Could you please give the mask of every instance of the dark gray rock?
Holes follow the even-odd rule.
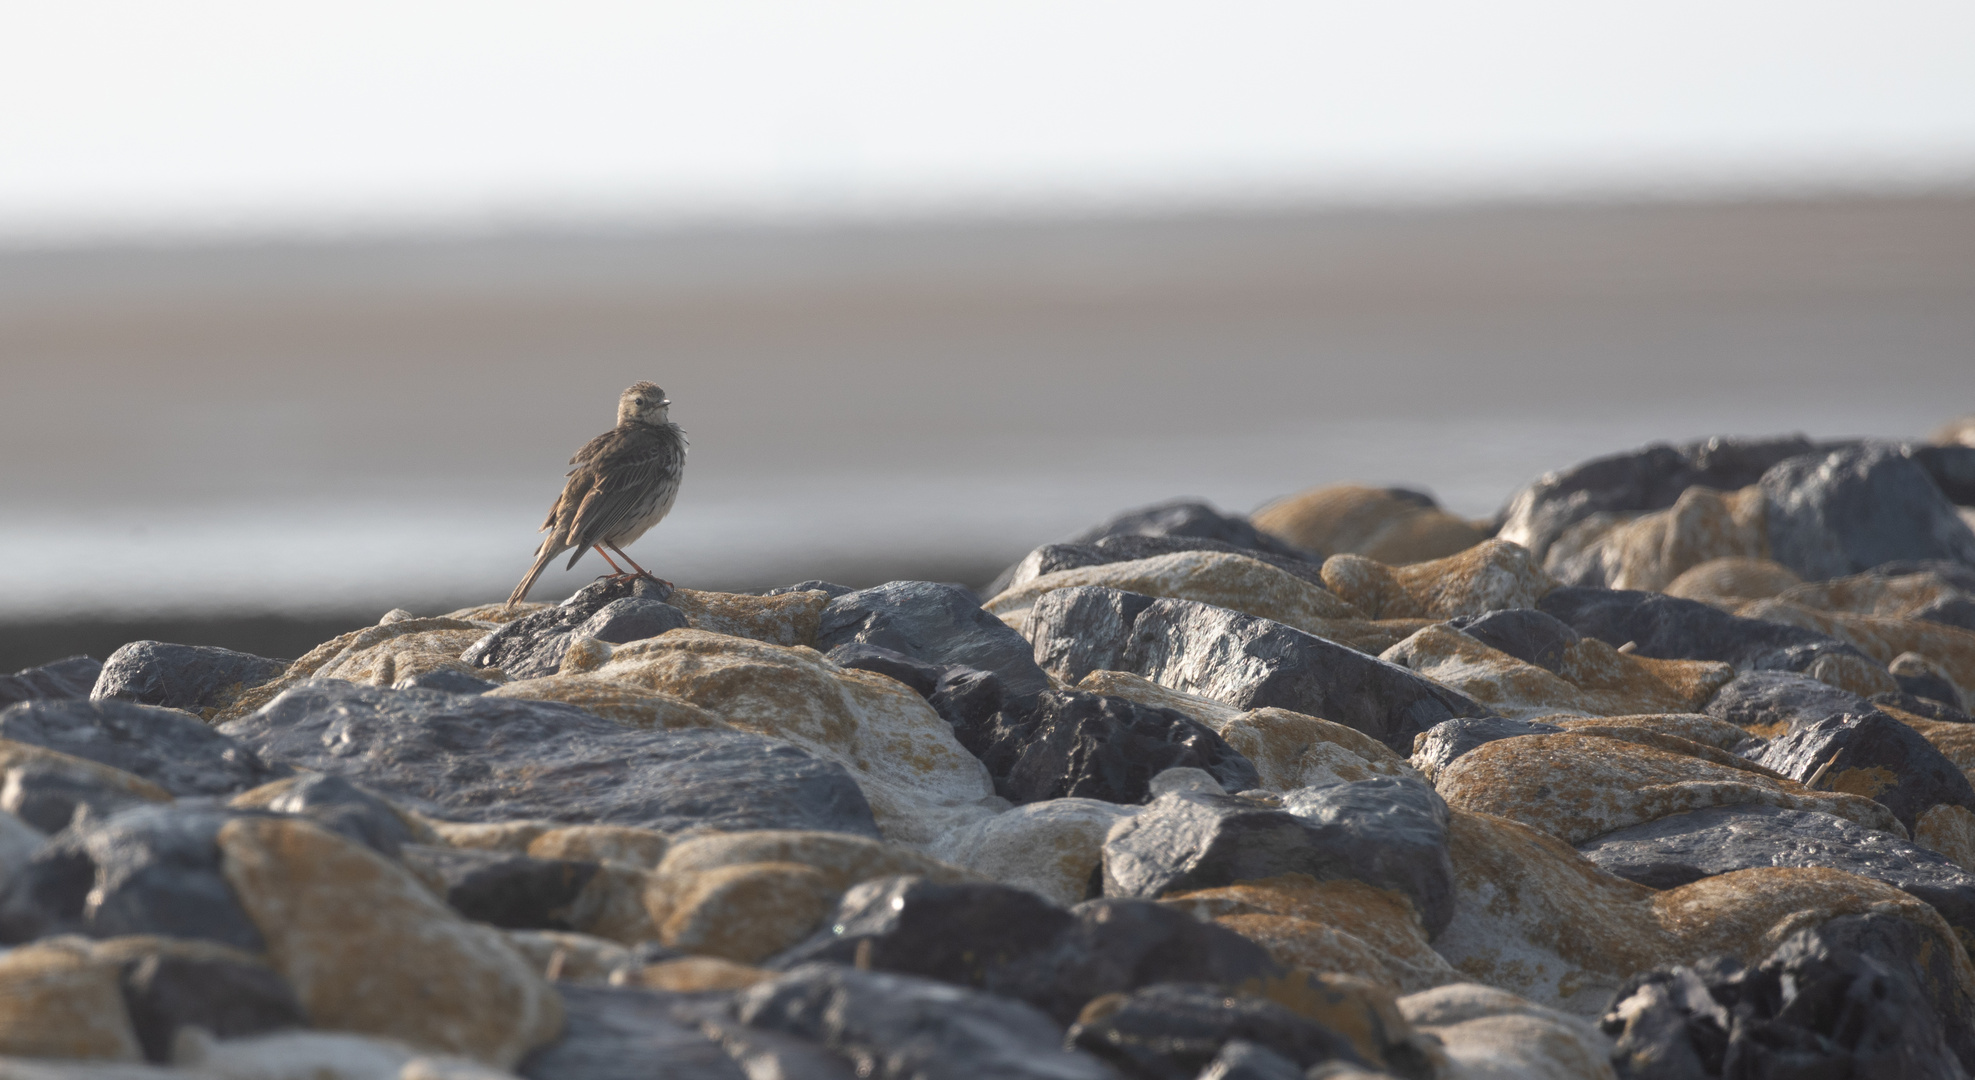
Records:
[[[1787,671],[1744,671],[1722,687],[1705,707],[1709,716],[1769,735],[1780,734],[1791,727],[1814,723],[1829,717],[1870,712],[1872,707],[1863,697],[1803,675]]]
[[[1045,1014],[1022,1002],[927,979],[826,964],[808,964],[735,995],[735,1016],[751,1027],[782,1032],[822,1044],[849,1061],[859,1077],[893,1080],[972,1077],[981,1080],[1113,1080],[1113,1072],[1096,1058],[1063,1049],[1063,1030]]]
[[[705,1037],[715,1042],[751,1078],[775,1080],[857,1080],[857,1073],[846,1060],[817,1043],[785,1032],[751,1027],[735,1018],[727,995],[697,994],[683,997],[673,1008],[673,1015],[679,1022],[695,1024]]]
[[[1203,501],[1179,499],[1126,512],[1071,538],[1072,544],[1093,544],[1106,538],[1124,536],[1169,537],[1189,537],[1223,542],[1240,549],[1257,551],[1321,562],[1321,553],[1306,552],[1257,529],[1243,516],[1222,513]]]
[[[1912,612],[1910,617],[1968,630],[1975,631],[1975,597],[1958,593],[1950,596],[1943,596]]]
[[[1561,587],[1539,599],[1538,609],[1559,619],[1580,634],[1619,647],[1633,642],[1636,655],[1658,659],[1708,660],[1729,663],[1741,670],[1803,671],[1824,654],[1843,655],[1869,661],[1859,649],[1805,628],[1734,616],[1703,603],[1650,592],[1583,587]]]
[[[257,953],[265,950],[261,937],[221,874],[216,834],[227,821],[250,813],[213,806],[182,803],[136,807],[99,821],[81,821],[49,840],[0,896],[0,941],[14,944],[55,933],[75,932],[101,938],[143,934],[210,940]]]
[[[1127,534],[1100,538],[1094,542],[1050,544],[1036,549],[1022,560],[1005,570],[988,588],[986,595],[991,597],[1040,576],[1058,571],[1132,561],[1181,552],[1200,551],[1235,554],[1261,561],[1312,584],[1328,589],[1321,576],[1322,562],[1311,553],[1284,554],[1201,537],[1172,535],[1158,536]]]
[[[1966,775],[1914,729],[1876,710],[1826,717],[1815,722],[1793,724],[1791,730],[1772,738],[1753,761],[1805,783],[1822,768],[1820,787],[1866,795],[1890,809],[1911,834],[1921,814],[1939,804],[1951,804],[1975,810],[1975,792]]]
[[[0,709],[18,702],[33,700],[87,698],[102,670],[102,663],[90,657],[78,655],[22,670],[10,675],[0,675]]]
[[[1679,445],[1653,444],[1641,449],[1594,459],[1563,470],[1547,474],[1513,496],[1502,512],[1501,534],[1529,548],[1540,562],[1548,557],[1551,544],[1570,526],[1597,513],[1635,513],[1670,508],[1690,485],[1733,491],[1757,482],[1767,470],[1784,460],[1843,443],[1814,443],[1799,435],[1758,439],[1719,437]]]
[[[655,637],[671,630],[686,628],[689,624],[683,611],[664,602],[642,597],[628,597],[610,602],[576,628],[574,634],[616,644]]]
[[[1050,690],[1037,697],[1021,747],[1005,774],[990,768],[1000,794],[1018,804],[1075,796],[1133,805],[1147,799],[1151,777],[1169,768],[1199,768],[1214,776],[1225,790],[1242,791],[1261,784],[1256,767],[1208,727],[1174,710],[1154,707],[1121,698],[1079,691]],[[1002,760],[994,746],[982,760]]]
[[[1194,792],[1170,792],[1153,800],[1144,811],[1118,826],[1107,838],[1102,852],[1105,895],[1153,899],[1166,893],[1210,888],[1288,873],[1303,873],[1319,880],[1355,879],[1409,896],[1429,935],[1437,935],[1454,916],[1452,864],[1447,851],[1448,809],[1432,789],[1417,781],[1377,778],[1290,792],[1279,811],[1239,798]]]
[[[915,876],[872,879],[849,889],[815,935],[771,959],[763,966],[784,971],[812,962],[829,962],[912,975],[1004,994],[1009,966],[1050,948],[1077,921],[1071,913],[1025,890],[991,883],[938,884]]]
[[[1248,709],[1274,706],[1329,719],[1373,736],[1402,755],[1411,753],[1414,736],[1449,718],[1493,715],[1492,711],[1448,688],[1398,666],[1270,620],[1192,601],[1138,597],[1115,590],[1085,587],[1047,593],[1032,609],[1027,628],[1037,654],[1059,678],[1072,684],[1094,669],[1130,671],[1169,687]],[[1129,633],[1116,636],[1129,616]]]
[[[435,669],[406,677],[395,682],[392,688],[398,690],[431,690],[457,694],[481,694],[493,689],[499,684],[471,676],[459,671],[450,669]]]
[[[148,801],[81,769],[52,762],[28,762],[6,769],[4,780],[0,780],[0,807],[43,833],[54,834],[68,827],[80,811],[91,817],[102,818],[134,806],[149,805]]]
[[[251,750],[183,712],[111,699],[85,700],[65,699],[23,702],[0,711],[0,737],[47,748],[107,765],[149,780],[176,796],[231,794],[289,775],[288,768],[268,766]]]
[[[1245,1040],[1234,1039],[1225,1043],[1207,1066],[1198,1073],[1199,1080],[1303,1080],[1305,1070],[1289,1059],[1267,1048]]]
[[[409,844],[401,847],[401,858],[427,878],[443,882],[447,903],[470,920],[509,929],[574,930],[569,918],[571,905],[599,868],[596,863],[570,860],[540,859],[514,852]]]
[[[825,654],[827,659],[841,667],[869,671],[887,676],[905,684],[923,697],[930,697],[934,692],[945,670],[945,666],[921,661],[894,650],[856,642],[835,646]]]
[[[298,815],[389,857],[398,858],[401,846],[413,842],[412,832],[395,808],[385,800],[338,776],[322,773],[309,773],[290,784],[263,807],[270,812]]]
[[[1222,986],[1166,982],[1135,991],[1102,1015],[1074,1025],[1069,1031],[1069,1043],[1115,1065],[1125,1074],[1147,1080],[1193,1080],[1209,1067],[1227,1044],[1238,1039],[1262,1047],[1304,1069],[1329,1060],[1370,1068],[1346,1036],[1263,998],[1230,996]]]
[[[89,697],[96,700],[114,699],[143,704],[191,710],[224,706],[245,690],[274,679],[285,670],[289,662],[211,646],[180,645],[147,640],[132,642],[119,648],[106,660]]]
[[[1866,699],[1872,705],[1884,705],[1917,715],[1923,718],[1948,723],[1966,723],[1975,722],[1965,711],[1936,700],[1918,697],[1904,692],[1883,692]]]
[[[1693,1077],[1854,1077],[1960,1080],[1965,1076],[1967,1013],[1954,1011],[1966,1001],[1944,1001],[1930,989],[1939,987],[1939,952],[1918,927],[1890,915],[1847,916],[1796,933],[1753,970],[1728,957],[1634,975],[1618,992],[1601,1025],[1616,1042],[1612,1065],[1623,1080],[1686,1080]]]
[[[1939,559],[1975,565],[1975,535],[1928,473],[1896,444],[1866,443],[1781,461],[1763,475],[1760,484],[1767,502],[1766,520],[1771,557],[1811,581],[1864,572],[1889,561]]]
[[[514,1071],[527,1080],[748,1080],[749,1076],[720,1045],[700,1031],[698,1025],[677,1015],[679,996],[629,988],[580,986],[565,983],[556,985],[564,1004],[565,1024],[558,1040],[527,1055]]]
[[[1567,729],[1544,722],[1489,717],[1448,720],[1434,726],[1417,739],[1410,762],[1430,778],[1462,756],[1485,743],[1526,735],[1561,733]]]
[[[700,826],[722,829],[815,829],[878,836],[864,795],[846,771],[785,742],[729,730],[632,730],[568,705],[508,698],[390,690],[329,680],[299,683],[256,712],[220,729],[268,759],[342,776],[401,804],[443,818],[466,820],[542,819],[591,824],[624,824],[671,831]]]
[[[294,992],[280,975],[265,965],[218,959],[154,953],[126,962],[120,976],[124,1003],[146,1060],[169,1065],[173,1042],[180,1029],[195,1026],[220,1039],[236,1038],[307,1026],[307,1017]]]
[[[586,624],[617,601],[635,599],[661,604],[668,599],[673,590],[669,585],[643,578],[625,580],[602,580],[586,586],[558,605],[530,613],[508,622],[462,653],[461,659],[471,667],[500,669],[513,679],[530,678],[556,673],[575,635],[585,632]],[[653,608],[617,609],[647,613],[640,625],[655,625],[668,619]]]
[[[898,581],[836,597],[823,609],[815,648],[825,652],[852,643],[881,647],[936,666],[963,665],[996,673],[1010,694],[1023,695],[1048,689],[1048,680],[1034,660],[1029,643],[1018,633],[981,608],[977,597],[963,587],[925,582]]]
[[[1552,672],[1559,672],[1565,651],[1582,639],[1580,634],[1559,619],[1533,608],[1490,611],[1480,615],[1459,617],[1449,620],[1447,624],[1491,648]]]
[[[1975,936],[1975,876],[1935,851],[1830,814],[1753,804],[1711,808],[1669,816],[1579,843],[1578,850],[1606,872],[1657,889],[1675,888],[1710,876],[1757,867],[1821,867],[1841,870],[1893,885],[1927,902],[1963,933]]]
[[[1961,506],[1975,506],[1975,446],[1959,445],[1914,445],[1908,447],[1908,454],[1928,475],[1951,502]]]
[[[761,594],[767,596],[784,595],[797,592],[814,591],[822,591],[829,595],[832,599],[853,591],[850,587],[818,579],[812,579],[796,584],[769,589]]]
[[[1894,673],[1895,682],[1903,694],[1930,700],[1957,710],[1962,700],[1958,687],[1942,675],[1932,672],[1916,674]]]

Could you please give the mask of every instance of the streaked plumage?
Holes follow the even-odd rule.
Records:
[[[620,398],[617,427],[589,441],[573,458],[565,486],[541,528],[549,533],[538,547],[533,565],[508,600],[509,606],[522,601],[552,559],[566,550],[575,549],[567,565],[572,568],[584,553],[600,545],[621,552],[667,515],[673,504],[681,480],[687,444],[683,431],[667,418],[668,399],[655,383],[641,382],[627,389]]]

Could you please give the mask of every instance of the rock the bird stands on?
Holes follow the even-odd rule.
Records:
[[[1975,1061],[1975,548],[1975,446],[1784,438],[1655,446],[1542,476],[1489,522],[1462,521],[1415,492],[1336,486],[1286,498],[1242,519],[1193,501],[1141,509],[1021,559],[981,596],[958,586],[901,580],[861,591],[816,581],[751,595],[696,591],[631,573],[595,583],[560,604],[499,603],[427,617],[400,611],[291,660],[149,641],[0,678],[0,1076],[38,1078],[674,1077],[967,1078],[1962,1077]],[[541,560],[642,532],[596,527],[563,497]],[[670,502],[670,486],[615,517],[648,527]]]

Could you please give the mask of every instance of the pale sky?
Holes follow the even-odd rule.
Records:
[[[1268,198],[1365,200],[1975,183],[1975,4],[1964,0],[1799,0],[1216,2],[702,0],[698,3],[506,2],[0,1],[0,240],[56,241],[137,233],[300,232],[649,219],[1101,208]]]

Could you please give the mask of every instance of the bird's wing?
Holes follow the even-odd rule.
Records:
[[[650,491],[670,479],[675,482],[682,461],[676,441],[661,432],[632,430],[615,433],[622,436],[577,471],[595,476],[595,483],[582,498],[566,535],[574,546],[586,548],[605,539],[649,498]]]

